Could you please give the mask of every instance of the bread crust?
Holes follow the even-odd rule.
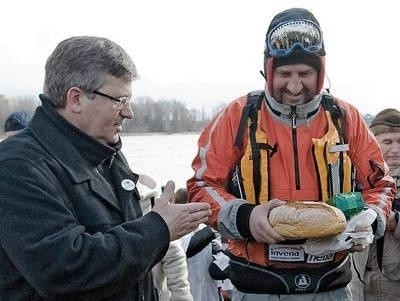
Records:
[[[275,207],[270,211],[268,219],[272,227],[281,235],[287,239],[294,239],[323,238],[337,234],[345,230],[346,226],[346,219],[342,211],[337,208],[321,202],[308,202],[288,202],[287,204]]]

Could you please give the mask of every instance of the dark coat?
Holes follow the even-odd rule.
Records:
[[[157,213],[151,212],[143,216],[139,204],[139,195],[136,189],[124,190],[121,180],[128,179],[136,183],[137,175],[132,172],[121,153],[90,138],[69,124],[50,108],[38,107],[28,129],[0,143],[0,300],[152,300],[158,300],[152,283],[151,269],[166,253],[169,243],[169,233],[167,225]],[[99,167],[110,164],[108,181],[99,172]],[[91,152],[94,160],[86,160]]]

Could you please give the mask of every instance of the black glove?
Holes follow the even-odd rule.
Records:
[[[193,257],[195,255],[205,248],[212,240],[216,238],[215,232],[208,226],[198,231],[191,237],[186,253],[187,258]]]

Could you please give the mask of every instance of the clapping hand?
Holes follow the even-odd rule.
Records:
[[[207,222],[208,218],[211,214],[210,204],[204,203],[172,204],[170,202],[174,193],[175,185],[173,181],[168,181],[164,188],[164,190],[160,197],[156,199],[153,211],[159,214],[163,218],[167,225],[170,233],[170,240],[173,241],[198,228],[199,224]]]

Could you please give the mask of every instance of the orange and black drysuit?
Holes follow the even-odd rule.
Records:
[[[213,214],[208,223],[218,228],[222,235],[230,239],[228,248],[230,256],[229,278],[240,291],[251,293],[280,294],[307,293],[327,291],[346,286],[352,277],[347,253],[339,252],[320,257],[305,253],[299,241],[270,245],[256,242],[250,234],[249,219],[253,207],[274,198],[287,201],[326,201],[337,193],[354,191],[355,187],[360,190],[367,205],[378,213],[375,236],[382,236],[395,191],[394,181],[389,175],[378,145],[358,111],[349,104],[322,93],[306,104],[294,106],[279,104],[267,92],[260,95],[256,110],[248,105],[248,97],[244,96],[234,101],[212,120],[202,133],[198,141],[199,151],[192,164],[195,174],[187,183],[191,202],[205,201],[211,204]],[[248,116],[244,124],[242,116]],[[341,114],[333,116],[335,111]]]

